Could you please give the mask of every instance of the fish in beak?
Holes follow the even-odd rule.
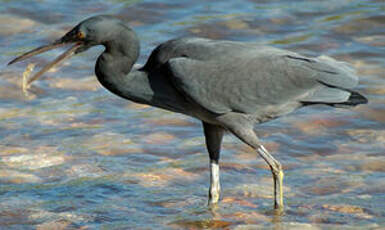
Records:
[[[54,60],[43,67],[40,71],[27,80],[27,85],[31,83],[36,80],[46,72],[52,68],[52,67],[66,59],[69,58],[75,54],[83,51],[89,48],[85,45],[84,38],[84,33],[80,32],[76,27],[64,36],[60,39],[56,41],[51,44],[46,45],[36,48],[17,57],[8,63],[8,65],[18,62],[22,61],[31,57],[48,51],[57,48],[71,44],[75,44],[74,45]]]

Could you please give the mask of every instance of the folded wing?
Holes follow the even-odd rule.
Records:
[[[348,64],[323,56],[316,58],[307,58],[292,52],[264,46],[254,46],[249,49],[244,49],[229,56],[220,56],[206,60],[199,60],[188,57],[178,57],[169,59],[166,65],[172,81],[176,88],[192,101],[200,105],[211,112],[219,114],[230,112],[238,112],[252,114],[272,106],[282,106],[299,103],[316,103],[335,104],[347,102],[352,93],[351,89],[357,85],[358,79],[353,70]]]

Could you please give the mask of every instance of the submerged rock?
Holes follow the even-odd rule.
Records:
[[[152,133],[144,137],[143,136],[144,141],[148,144],[155,144],[153,145],[160,144],[168,144],[176,138],[175,136],[169,133],[163,132],[155,132],[157,133]]]
[[[51,221],[40,224],[36,226],[36,230],[63,230],[70,229],[68,228],[71,223],[71,222],[64,220],[59,220],[55,221]]]
[[[255,204],[251,202],[244,199],[240,199],[235,197],[226,197],[222,199],[221,203],[225,203],[234,204],[241,206],[253,208],[257,208],[258,206]]]
[[[102,88],[100,84],[94,76],[88,76],[90,77],[78,78],[74,79],[70,78],[62,78],[64,77],[56,78],[52,79],[54,78],[49,79],[50,81],[49,85],[53,88],[57,88],[70,90],[83,91],[96,91]]]
[[[142,148],[125,135],[118,133],[111,132],[107,132],[102,134],[97,134],[83,141],[82,144],[84,148],[89,149],[98,153],[102,155],[119,155],[133,153],[138,153],[143,152]]]
[[[251,224],[258,224],[262,223],[271,222],[272,218],[261,213],[256,211],[247,212],[243,212],[239,211],[234,213],[224,215],[224,217],[236,220],[236,222],[240,223]]]
[[[0,171],[0,182],[5,183],[13,183],[17,184],[28,183],[40,183],[44,181],[39,177],[33,174],[29,173],[25,173],[14,170],[3,169],[1,170]]]
[[[170,226],[174,229],[225,229],[234,223],[231,222],[219,220],[205,219],[202,220],[187,220],[177,221],[170,224]]]
[[[131,178],[136,178],[142,186],[147,187],[164,187],[170,184],[171,183],[178,181],[189,181],[197,179],[198,175],[194,173],[188,172],[180,168],[163,168],[165,169],[158,170],[151,172],[149,172],[133,174],[127,175]]]
[[[372,36],[366,36],[358,37],[354,38],[355,41],[371,45],[371,46],[375,46],[384,47],[385,45],[385,35],[374,35]]]
[[[66,160],[64,156],[59,155],[50,153],[34,153],[37,155],[25,154],[18,155],[12,156],[6,156],[1,159],[1,162],[8,166],[8,167],[15,168],[28,169],[32,170],[37,169],[63,164]]]
[[[385,143],[385,130],[364,129],[356,129],[354,130],[348,130],[347,133],[349,135],[356,140],[361,143],[381,143],[381,144]]]
[[[343,213],[350,213],[348,214],[357,213],[362,213],[364,212],[362,208],[357,206],[349,205],[339,205],[329,204],[325,204],[321,206],[323,207],[322,208],[332,211]]]
[[[37,22],[27,18],[23,18],[16,16],[8,14],[2,14],[0,17],[0,23],[2,26],[0,31],[0,35],[4,36],[8,36],[20,33],[25,33],[32,32],[34,29],[38,24]]]

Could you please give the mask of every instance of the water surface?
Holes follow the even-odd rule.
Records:
[[[254,0],[222,1],[153,1],[127,0],[92,1],[26,0],[16,1],[2,0],[0,6],[0,191],[0,229],[199,229],[203,228],[224,229],[383,229],[385,225],[385,87],[385,4],[382,0],[300,1],[258,1]],[[288,49],[310,56],[327,55],[350,63],[357,69],[361,82],[357,90],[369,98],[370,103],[350,110],[336,109],[320,106],[308,107],[282,118],[257,126],[256,130],[268,149],[283,163],[286,177],[284,183],[286,209],[285,215],[278,217],[272,214],[272,178],[265,164],[254,152],[232,136],[225,137],[221,161],[222,201],[216,210],[210,210],[206,207],[209,178],[208,161],[200,122],[192,118],[158,109],[132,103],[114,96],[99,85],[93,73],[94,62],[103,48],[95,48],[69,60],[33,84],[27,96],[20,89],[22,73],[27,63],[6,67],[6,63],[22,52],[56,39],[81,20],[96,14],[115,14],[131,25],[138,34],[142,43],[139,63],[143,64],[152,49],[161,42],[177,37],[194,36],[242,41],[253,41]],[[30,60],[42,66],[63,51],[57,50]]]

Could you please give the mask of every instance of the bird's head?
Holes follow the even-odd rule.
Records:
[[[123,35],[125,31],[131,31],[122,21],[112,16],[106,15],[100,15],[98,16],[91,17],[81,22],[72,29],[61,38],[50,44],[39,47],[25,53],[17,57],[8,63],[8,65],[21,61],[41,53],[63,46],[73,44],[73,46],[50,63],[45,66],[42,70],[30,79],[29,83],[41,76],[45,72],[61,61],[74,55],[87,50],[88,49],[93,46],[100,45],[104,45],[108,50],[108,42],[119,36]]]

